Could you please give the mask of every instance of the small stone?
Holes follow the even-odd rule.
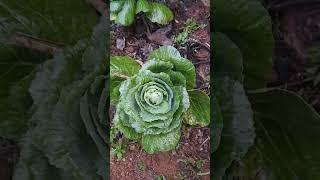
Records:
[[[125,47],[125,39],[117,39],[116,41],[116,45],[117,49],[123,50]]]
[[[133,144],[131,145],[129,145],[129,149],[132,151],[135,151],[136,150],[136,146]]]
[[[128,53],[132,53],[136,50],[131,46],[130,46],[126,48],[126,50]]]

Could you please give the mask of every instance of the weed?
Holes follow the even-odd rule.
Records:
[[[126,151],[127,145],[122,143],[115,143],[117,144],[113,144],[112,147],[111,153],[112,155],[117,157],[117,160],[121,160]]]
[[[205,160],[197,160],[195,164],[196,168],[199,170],[201,170],[203,167],[205,163]]]
[[[185,23],[183,29],[183,31],[176,36],[175,36],[172,38],[175,43],[179,44],[183,44],[187,42],[187,37],[188,39],[189,34],[196,30],[200,29],[205,27],[205,25],[201,25],[196,22],[195,22],[193,18],[189,18]]]
[[[159,176],[157,176],[155,180],[167,180],[165,176],[161,175]]]
[[[142,161],[140,161],[137,163],[137,167],[139,171],[145,171],[146,169],[145,163]]]
[[[180,171],[179,171],[175,174],[174,179],[181,180],[187,179],[187,178],[186,174]]]
[[[117,141],[115,140],[117,135],[119,132],[116,128],[112,127],[111,126],[110,133],[111,150],[111,156],[116,156],[117,158],[117,160],[121,160],[126,151],[127,145],[125,142]]]

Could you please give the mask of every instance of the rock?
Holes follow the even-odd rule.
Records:
[[[117,49],[123,50],[125,47],[125,39],[117,39],[116,41],[116,45]]]
[[[135,145],[134,144],[130,144],[129,147],[129,148],[131,151],[135,151],[137,149]]]

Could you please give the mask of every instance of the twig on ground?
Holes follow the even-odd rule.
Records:
[[[208,50],[210,51],[210,44],[206,43],[203,43],[195,39],[191,38],[189,38],[189,41],[196,43],[204,47]]]
[[[144,63],[143,62],[139,60],[134,60],[141,66],[143,66]]]
[[[210,141],[210,137],[206,138],[206,140],[199,146],[202,147],[209,139]]]
[[[103,0],[85,0],[94,8],[102,15],[107,16],[108,14],[108,13],[107,10],[108,12],[107,2],[106,2]]]
[[[3,40],[3,43],[10,45],[14,45],[31,49],[46,53],[48,53],[52,55],[62,50],[64,46],[64,44],[41,39],[32,36],[27,34],[21,33],[14,33],[14,34]]]
[[[206,172],[200,173],[197,173],[198,176],[203,176],[210,175],[210,171]]]
[[[281,2],[277,1],[271,2],[271,3],[267,5],[267,9],[272,10],[278,10],[289,7],[290,6],[294,6],[309,5],[313,5],[311,4],[317,5],[317,3],[320,3],[316,1],[318,0],[294,0],[292,1],[287,1]]]
[[[193,62],[194,65],[203,64],[210,63],[210,60],[206,60],[208,61],[201,61]]]
[[[254,90],[249,90],[247,91],[249,94],[262,93],[268,92],[273,90],[282,89],[288,89],[286,88],[291,87],[299,85],[303,83],[309,82],[315,79],[315,77],[309,77],[311,78],[307,78],[301,81],[296,81],[294,82],[281,85],[267,88],[256,89]]]

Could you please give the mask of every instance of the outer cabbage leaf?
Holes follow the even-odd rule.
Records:
[[[255,115],[255,120],[257,135],[255,144],[246,156],[241,162],[242,165],[240,171],[249,178],[253,179],[258,170],[266,179],[314,179],[316,180],[320,178],[319,169],[320,165],[319,161],[320,157],[319,153],[320,149],[318,141],[320,137],[319,129],[320,127],[320,117],[318,113],[299,96],[295,93],[280,89],[250,95],[251,100]]]
[[[198,125],[205,126],[209,125],[210,121],[210,98],[203,92],[199,90],[192,90],[188,92],[190,99],[190,107],[184,116],[184,122],[185,122],[190,125]]]
[[[20,79],[22,77],[18,76],[9,78],[6,78],[11,76],[3,76],[4,79],[0,78],[0,82],[2,89],[2,93],[0,93],[0,136],[10,139],[18,140],[27,130],[30,124],[27,119],[31,117],[29,111],[32,104],[32,99],[28,91],[29,86],[32,80],[34,74],[32,73]],[[15,73],[23,69],[18,68],[14,69],[11,73]],[[6,83],[11,81],[12,85]],[[8,86],[8,88],[5,87]]]
[[[125,0],[122,7],[121,6],[121,10],[117,13],[115,21],[120,24],[127,26],[131,25],[134,22],[135,10],[136,3],[135,0]]]
[[[244,77],[243,72],[243,64],[242,55],[241,51],[235,43],[228,38],[225,34],[218,32],[213,32],[211,38],[214,44],[213,52],[214,60],[214,72],[215,76],[227,76],[232,79],[241,82],[243,82]]]
[[[212,159],[214,159],[215,164],[211,168],[213,173],[213,177],[218,180],[222,179],[227,169],[231,164],[235,160],[237,160],[243,157],[251,146],[253,145],[255,137],[255,130],[253,124],[253,114],[250,104],[243,88],[242,84],[237,81],[232,80],[226,77],[222,78],[214,78],[214,87],[215,87],[213,91],[218,102],[220,107],[221,113],[223,120],[223,128],[219,147],[212,155]],[[215,124],[216,127],[218,124]]]
[[[110,91],[110,100],[111,104],[115,105],[118,101],[119,97],[119,92],[120,84],[124,79],[125,81],[124,77],[129,77],[134,75],[138,72],[140,68],[140,64],[138,63],[133,59],[129,57],[125,56],[114,56],[110,58],[110,75],[111,73],[110,86],[111,90]]]
[[[162,61],[166,61],[172,63],[174,67],[174,70],[181,72],[187,81],[187,87],[188,89],[192,89],[195,85],[196,76],[195,72],[195,68],[193,64],[188,60],[182,57],[181,56],[178,50],[171,46],[163,46],[158,49],[154,51],[149,55],[148,59],[151,60]]]
[[[167,24],[171,21],[173,20],[173,14],[171,10],[166,6],[162,4],[149,2],[148,0],[114,0],[110,2],[110,18],[113,22],[113,20],[117,23],[126,26],[131,26],[134,21],[135,15],[142,12],[146,14],[147,18],[152,22],[160,24]]]
[[[152,7],[150,3],[146,0],[139,0],[137,1],[136,14],[137,14],[141,12],[148,12],[152,10]]]
[[[151,6],[151,12],[150,10],[147,14],[147,17],[153,22],[155,22],[159,24],[166,24],[171,21],[172,21],[174,16],[173,15],[172,11],[166,6],[162,4],[158,3],[152,3]]]
[[[91,35],[92,28],[98,21],[98,16],[94,10],[84,1],[79,2],[74,0],[62,2],[58,1],[40,0],[19,0],[15,1],[7,0],[0,1],[0,61],[1,65],[0,70],[0,84],[1,88],[0,93],[0,136],[18,140],[32,124],[28,121],[31,115],[30,108],[33,102],[28,90],[37,66],[52,56],[47,54],[11,45],[1,44],[6,41],[15,33],[24,33],[35,38],[39,38],[45,40],[59,42],[65,44],[75,44],[80,39],[87,38]]]
[[[99,17],[93,8],[92,8],[84,1],[71,0],[67,1],[35,0],[18,0],[14,1],[8,0],[2,0],[0,3],[0,41],[13,33],[18,32],[24,33],[42,39],[69,44],[74,44],[80,39],[89,38],[92,29],[99,21]]]
[[[136,74],[139,71],[140,67],[139,63],[138,63],[133,59],[129,57],[125,56],[112,56],[110,59],[110,70],[111,76],[117,75],[132,76]]]
[[[108,123],[107,109],[108,101],[108,83],[106,77],[108,73],[108,62],[105,57],[106,53],[107,45],[105,40],[108,39],[108,31],[106,28],[106,17],[102,17],[101,22],[94,30],[92,38],[81,41],[74,46],[66,48],[62,53],[56,55],[53,59],[46,62],[36,70],[37,72],[29,90],[33,101],[33,113],[31,121],[33,125],[27,132],[21,145],[21,158],[19,161],[15,172],[14,179],[66,179],[70,180],[75,179],[108,179],[102,172],[107,166],[108,157],[107,153],[108,149],[107,127]],[[94,58],[89,57],[94,54]]]
[[[146,151],[146,152],[151,153],[162,151],[166,151],[171,150],[175,148],[179,142],[181,134],[181,131],[179,126],[178,128],[172,131],[167,134],[153,135],[149,135],[143,136],[142,141],[142,145]]]
[[[244,63],[245,85],[246,88],[262,88],[266,86],[266,83],[270,76],[272,71],[272,59],[274,42],[273,39],[271,19],[267,11],[258,0],[216,0],[214,4],[215,31],[223,33],[239,47],[241,51]]]
[[[222,116],[220,107],[216,97],[214,96],[216,95],[212,95],[210,96],[210,100],[211,116],[212,122],[210,125],[210,136],[212,139],[210,143],[210,151],[211,153],[215,152],[218,148],[220,143],[222,130],[223,130],[223,118]]]

